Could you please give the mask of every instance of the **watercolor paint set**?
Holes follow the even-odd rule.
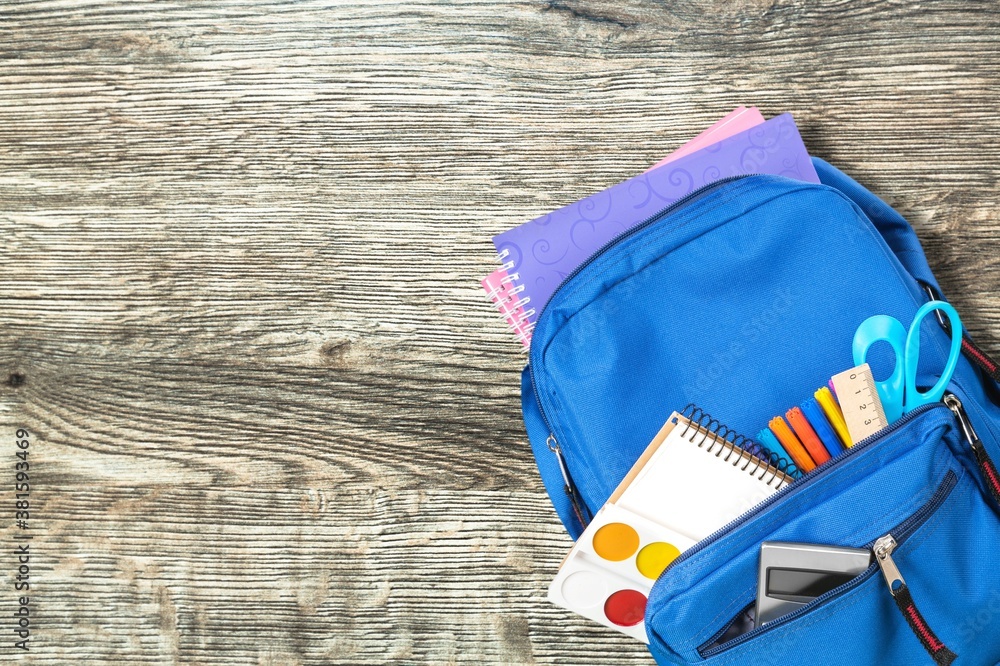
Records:
[[[662,572],[685,551],[791,481],[791,477],[713,429],[712,431],[674,412],[577,541],[549,588],[549,601],[644,642],[648,640],[643,620],[650,589]]]
[[[556,604],[642,641],[648,642],[643,621],[649,591],[658,576],[680,553],[694,545],[693,540],[615,505],[607,505],[595,517],[588,529],[568,556],[549,589],[549,600]]]

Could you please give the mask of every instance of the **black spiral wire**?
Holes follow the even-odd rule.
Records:
[[[741,464],[740,470],[753,475],[760,473],[759,479],[765,481],[768,486],[777,481],[779,489],[787,477],[797,480],[801,475],[799,468],[791,461],[764,446],[755,440],[738,433],[725,425],[694,404],[689,404],[680,412],[687,422],[681,435],[699,447],[728,463],[733,458],[732,464],[735,468]]]

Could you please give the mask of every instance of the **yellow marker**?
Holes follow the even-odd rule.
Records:
[[[829,388],[823,387],[816,391],[814,396],[833,427],[838,437],[846,448],[850,448],[853,444],[843,415],[841,409]]]

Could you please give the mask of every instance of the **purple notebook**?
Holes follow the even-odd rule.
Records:
[[[493,237],[493,241],[507,272],[518,286],[523,286],[523,297],[529,299],[524,306],[533,322],[563,279],[597,250],[617,235],[651,216],[692,191],[722,178],[748,174],[774,174],[814,183],[819,181],[791,115],[783,114],[754,127],[550,213]]]

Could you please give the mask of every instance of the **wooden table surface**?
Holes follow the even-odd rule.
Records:
[[[942,284],[985,349],[1000,353],[1000,41],[997,3],[750,0],[600,0],[396,2],[385,0],[198,0],[191,2],[7,1],[0,5],[0,548],[0,648],[4,663],[77,664],[646,663],[644,647],[552,606],[545,599],[546,585],[570,544],[542,490],[520,420],[518,375],[525,358],[484,298],[477,281],[495,267],[491,235],[638,173],[740,103],[757,104],[767,116],[792,111],[808,146],[893,202],[915,225]],[[15,536],[31,534],[30,652],[14,649]],[[30,522],[27,532],[14,525],[15,428],[30,431]]]

